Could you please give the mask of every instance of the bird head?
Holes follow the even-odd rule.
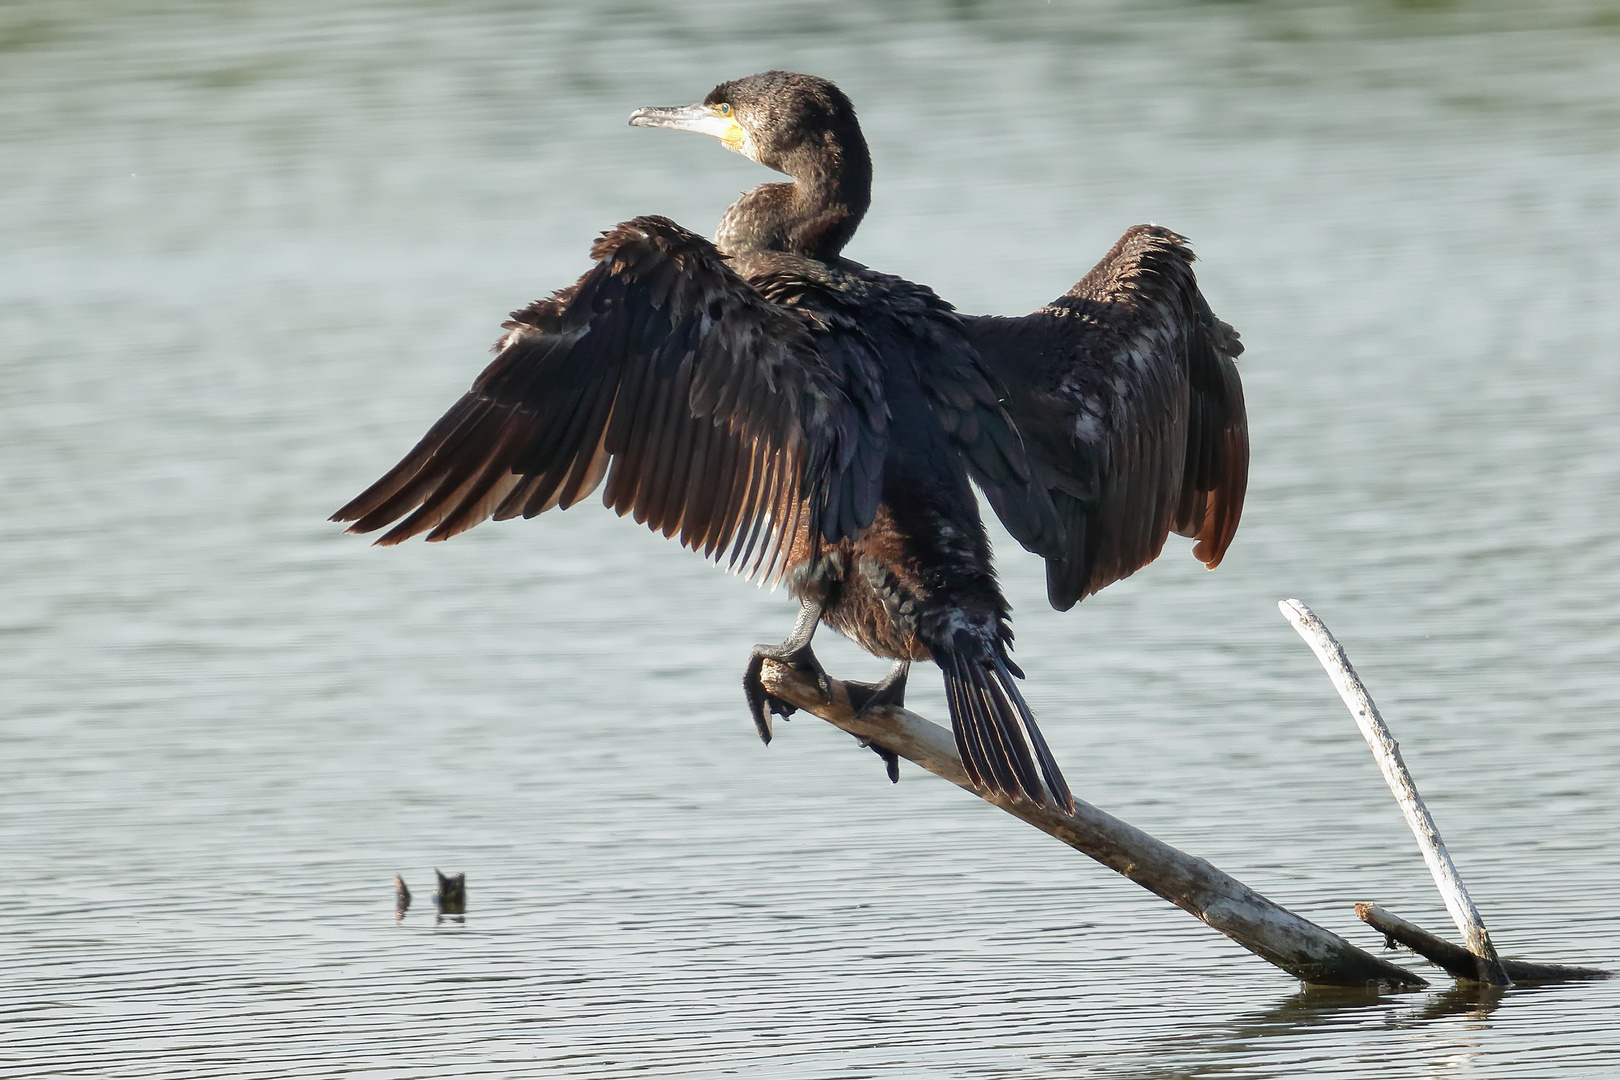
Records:
[[[824,155],[832,143],[862,142],[853,106],[837,86],[823,78],[797,73],[770,71],[719,84],[700,103],[674,107],[637,108],[628,121],[633,126],[662,127],[711,135],[736,152],[777,171],[795,175],[797,159],[818,151]]]

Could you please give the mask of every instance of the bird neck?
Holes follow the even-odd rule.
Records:
[[[743,195],[723,216],[715,241],[722,250],[735,254],[763,250],[783,251],[824,261],[836,257],[853,236],[869,206],[872,169],[866,145],[857,132],[853,140],[827,139],[818,144],[804,144],[777,166],[794,178],[792,183],[764,184]]]

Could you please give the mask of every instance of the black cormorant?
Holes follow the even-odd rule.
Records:
[[[829,686],[809,643],[824,620],[894,666],[882,683],[855,689],[858,707],[901,703],[910,662],[933,659],[942,669],[956,741],[969,775],[982,787],[1042,804],[1072,808],[1069,789],[1017,687],[1006,601],[998,588],[970,477],[1020,544],[1047,559],[1050,601],[1060,610],[1155,559],[1170,530],[1197,538],[1194,554],[1213,568],[1236,530],[1247,479],[1248,442],[1234,330],[1214,317],[1197,288],[1184,239],[1160,227],[1137,226],[1068,294],[1023,319],[964,317],[926,288],[840,257],[870,203],[871,161],[850,102],[834,84],[806,75],[770,71],[719,85],[699,105],[636,110],[630,124],[701,132],[793,180],[748,191],[723,216],[713,243],[659,216],[635,218],[604,234],[591,251],[596,265],[571,286],[512,315],[490,364],[467,393],[391,471],[333,516],[359,533],[394,525],[378,542],[389,545],[421,533],[439,541],[480,523],[574,505],[604,481],[606,505],[760,581],[783,582],[803,605],[792,635],[779,646],[756,646],[743,682],[760,736],[770,738],[770,711],[789,712],[759,681],[765,657],[798,664]]]

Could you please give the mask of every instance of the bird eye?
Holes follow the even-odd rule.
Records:
[[[714,106],[714,110],[716,114],[722,117],[730,117],[732,114],[732,107],[729,103],[721,102]]]

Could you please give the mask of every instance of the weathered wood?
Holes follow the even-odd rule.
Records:
[[[1495,985],[1511,985],[1478,910],[1471,899],[1400,754],[1399,747],[1340,645],[1321,621],[1301,600],[1279,600],[1279,609],[1316,654],[1361,731],[1420,848],[1446,906],[1475,959],[1475,974],[1467,977]]]
[[[1354,905],[1357,916],[1387,937],[1409,948],[1459,979],[1476,980],[1478,958],[1466,949],[1429,933],[1371,903],[1362,902]],[[1516,983],[1613,979],[1616,973],[1602,969],[1563,965],[1543,964],[1501,959],[1507,977]]]
[[[1308,983],[1345,986],[1376,984],[1407,988],[1427,986],[1425,979],[1365,951],[1272,902],[1204,860],[1191,856],[1078,799],[1072,815],[979,789],[967,777],[950,731],[902,708],[877,707],[857,717],[842,683],[834,682],[832,703],[822,703],[814,681],[796,670],[768,661],[761,676],[770,693],[851,733],[904,757],[1060,840],[1194,916],[1267,961]]]

